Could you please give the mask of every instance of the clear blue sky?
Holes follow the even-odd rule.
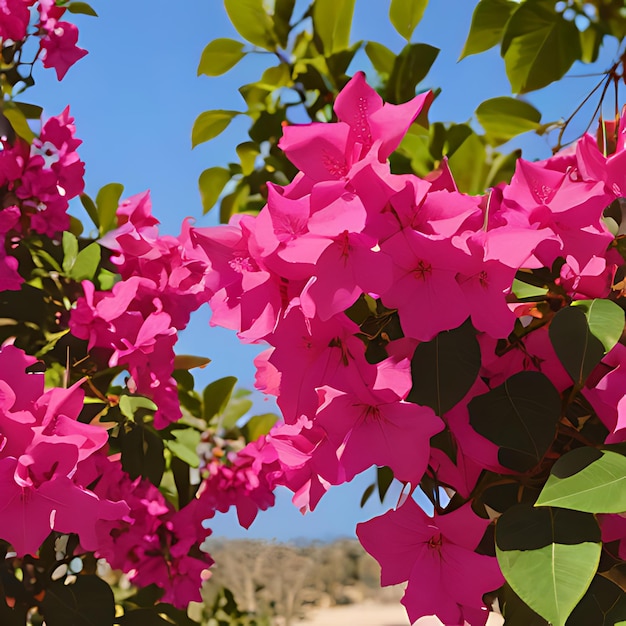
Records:
[[[79,45],[89,50],[89,54],[71,69],[62,83],[57,82],[53,71],[37,68],[37,86],[26,93],[24,99],[44,106],[47,115],[56,115],[69,103],[77,124],[77,134],[84,142],[79,151],[86,164],[87,192],[93,197],[101,186],[112,181],[124,183],[128,195],[151,189],[154,215],[162,222],[163,232],[177,234],[183,217],[194,216],[199,226],[217,224],[217,214],[203,216],[197,186],[198,176],[205,168],[237,160],[235,146],[246,139],[247,122],[242,115],[220,138],[191,150],[190,131],[196,115],[207,109],[240,109],[244,104],[236,88],[258,78],[266,62],[264,55],[249,55],[226,76],[213,78],[195,76],[203,46],[216,37],[237,37],[225,14],[221,0],[180,0],[174,3],[163,0],[90,0],[101,17],[70,16],[80,28]],[[423,86],[443,87],[431,110],[431,120],[464,122],[470,119],[477,105],[487,98],[510,94],[504,66],[496,50],[457,62],[468,30],[475,1],[462,0],[432,0],[412,39],[436,46],[442,50]],[[290,503],[288,492],[279,493],[279,506],[260,515],[248,533],[239,529],[232,514],[211,520],[216,534],[284,539],[303,537],[328,539],[338,535],[352,535],[356,523],[383,511],[374,501],[362,511],[357,507],[362,492],[374,475],[369,474],[326,495],[315,512],[303,519]],[[209,309],[201,310],[180,340],[178,352],[209,356],[213,362],[196,376],[198,387],[225,375],[237,375],[242,385],[251,388],[254,378],[253,358],[260,348],[239,345],[234,333],[208,327]],[[398,53],[404,42],[387,21],[387,0],[357,0],[352,40],[378,40]],[[544,113],[543,122],[567,117],[599,78],[571,78],[527,98]],[[551,153],[546,139],[528,135],[513,145],[523,147],[525,158],[544,158]],[[576,66],[571,74],[588,74],[609,68],[616,49],[612,44],[594,66]],[[368,69],[366,56],[360,53],[349,70]],[[298,7],[308,4],[298,0]]]

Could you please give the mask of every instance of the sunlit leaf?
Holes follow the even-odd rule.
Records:
[[[216,166],[207,169],[203,171],[199,178],[198,184],[203,208],[203,213],[207,213],[216,203],[225,186],[231,178],[230,172],[226,169],[221,167]]]
[[[218,76],[223,74],[236,65],[245,55],[244,48],[244,44],[238,41],[226,38],[219,38],[210,42],[204,49],[197,70],[197,75]]]
[[[124,187],[121,183],[109,183],[101,188],[97,194],[95,202],[97,208],[99,219],[99,227],[101,236],[116,226],[116,213]]]
[[[217,380],[209,384],[203,391],[203,399],[204,405],[203,418],[208,421],[214,417],[222,414],[227,405],[237,381],[237,377],[229,376]]]
[[[576,60],[580,59],[582,53],[579,32],[574,22],[566,20],[561,14],[556,11],[554,2],[547,0],[531,0],[521,4],[508,21],[502,40],[501,53],[505,61],[507,75],[514,93],[524,93],[544,87],[554,81],[562,78]]]
[[[74,263],[68,274],[70,278],[78,282],[85,280],[92,280],[96,272],[101,259],[101,248],[98,243],[92,242],[78,253]]]
[[[626,511],[626,457],[611,451],[600,451],[589,448],[578,448],[567,453],[556,462],[546,483],[535,505],[553,506],[593,513],[622,513]]]
[[[498,519],[496,526],[496,553],[501,570],[510,586],[525,603],[554,626],[564,626],[569,615],[584,595],[592,580],[598,566],[601,550],[600,533],[597,523],[592,515],[564,509],[538,508],[523,504],[509,509]]]
[[[241,163],[242,171],[244,176],[251,174],[254,170],[256,159],[260,152],[258,146],[253,142],[243,142],[236,147],[236,151]]]
[[[590,332],[595,337],[602,343],[605,353],[608,353],[618,342],[624,330],[624,321],[625,323],[624,311],[619,305],[612,301],[605,299],[595,299],[591,300],[583,300],[572,302],[572,306],[576,306],[584,312],[586,317]]]
[[[375,70],[380,74],[384,74],[388,75],[392,72],[394,63],[396,56],[391,50],[382,44],[370,40],[365,47],[365,51]]]
[[[199,467],[199,458],[197,452],[197,448],[201,439],[201,433],[192,428],[179,429],[173,430],[170,433],[174,436],[174,440],[165,440],[165,445],[172,453],[191,467],[195,468]]]
[[[278,420],[278,416],[274,414],[269,413],[267,414],[257,415],[250,418],[250,420],[246,423],[245,428],[246,437],[248,441],[255,441],[263,435],[267,434]]]
[[[274,50],[276,46],[275,35],[273,31],[273,21],[266,11],[263,5],[263,0],[224,0],[224,6],[233,25],[242,37],[256,46],[269,50]]]
[[[67,275],[75,264],[79,248],[77,238],[72,233],[65,231],[62,235],[63,259],[62,268]]]
[[[499,142],[505,142],[518,135],[531,130],[535,130],[540,126],[541,113],[529,103],[511,97],[498,97],[482,102],[476,110],[477,119],[488,134]]]
[[[461,59],[470,55],[485,51],[499,43],[505,26],[511,14],[520,5],[512,0],[480,0],[474,10],[469,34],[460,57]]]
[[[18,136],[30,143],[32,143],[35,136],[29,125],[26,117],[22,111],[16,106],[9,102],[6,103],[3,111],[4,116],[10,123],[12,128]]]
[[[405,39],[409,41],[417,24],[421,21],[424,12],[428,4],[428,0],[391,0],[389,12],[389,17],[392,24],[398,33]]]
[[[323,46],[322,52],[327,56],[346,49],[350,46],[350,36],[355,0],[317,0],[313,5],[313,16],[314,32],[319,38]]]
[[[234,117],[240,114],[240,112],[228,110],[212,110],[201,113],[195,120],[192,130],[192,148],[217,136],[226,129]]]

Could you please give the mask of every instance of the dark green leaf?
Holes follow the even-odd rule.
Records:
[[[108,584],[96,575],[79,575],[72,584],[64,584],[63,580],[52,581],[47,588],[43,599],[39,604],[39,609],[45,619],[47,626],[110,626],[114,623],[115,611],[115,605],[113,592]]]
[[[203,391],[203,402],[204,404],[203,417],[206,421],[210,421],[214,416],[218,416],[222,414],[227,405],[237,381],[236,377],[229,376],[217,380],[209,384]]]
[[[466,394],[473,385],[480,370],[481,360],[480,348],[472,324],[468,321],[456,329],[439,333],[432,341],[420,343],[415,350],[411,363],[413,385],[407,399],[411,402],[430,407],[440,416],[456,405]]]
[[[236,65],[245,55],[244,48],[244,44],[238,41],[226,38],[219,38],[210,42],[204,49],[197,70],[197,75],[218,76],[223,74]]]
[[[250,191],[249,185],[244,184],[236,189],[233,193],[229,194],[222,199],[220,207],[220,222],[227,223],[232,215],[233,215],[244,210],[249,197]]]
[[[147,398],[140,396],[122,395],[119,400],[119,407],[123,414],[132,419],[134,418],[135,412],[141,409],[146,409],[150,411],[157,411],[157,406],[153,401]]]
[[[582,54],[579,32],[574,22],[565,20],[562,15],[556,12],[554,2],[550,0],[526,0],[513,14],[507,24],[503,35],[501,53],[504,59],[508,78],[514,93],[524,93],[541,88],[562,77]]]
[[[32,119],[36,120],[40,119],[43,111],[43,107],[36,105],[22,102],[12,101],[12,104],[16,106],[24,115],[28,119]]]
[[[397,104],[411,100],[415,95],[417,85],[425,78],[438,55],[439,49],[427,44],[419,43],[415,44],[407,44],[396,58],[389,79],[387,86],[386,101]]]
[[[591,372],[604,356],[604,347],[600,340],[591,333],[585,313],[580,307],[569,306],[560,310],[553,319],[549,328],[549,338],[559,359],[574,382],[581,388]]]
[[[498,519],[496,526],[496,553],[501,570],[512,589],[528,606],[554,626],[564,626],[569,615],[585,593],[598,567],[601,549],[600,531],[593,515],[561,509],[537,508],[522,503],[508,510]]]
[[[295,0],[275,0],[274,5],[274,13],[273,17],[274,23],[274,29],[279,40],[280,46],[284,49],[287,47],[290,30],[290,23],[295,5]]]
[[[76,1],[71,1],[67,6],[68,12],[75,14],[81,14],[91,16],[98,17],[97,13],[88,3],[84,2]]]
[[[380,74],[389,75],[391,74],[396,56],[391,50],[382,44],[370,40],[365,47],[365,51],[375,70]]]
[[[592,581],[589,588],[566,622],[566,626],[588,626],[592,624],[596,626],[613,626],[626,619],[626,594],[619,586],[604,576],[596,575]]]
[[[322,51],[326,56],[349,48],[350,42],[350,34],[355,2],[355,0],[317,0],[313,5],[313,18],[314,32],[321,42],[323,47]]]
[[[360,502],[360,507],[363,508],[372,495],[376,486],[374,483],[370,485],[365,489]]]
[[[553,467],[550,475],[537,501],[537,506],[552,506],[592,513],[621,513],[626,511],[626,457],[611,451],[599,451],[588,448],[579,448],[569,452],[559,459]]]
[[[428,0],[391,0],[389,12],[389,17],[392,24],[398,33],[405,39],[409,41],[417,24],[421,21],[424,12],[428,4]]]
[[[226,129],[234,117],[241,113],[229,110],[212,110],[201,113],[195,120],[192,130],[192,148],[217,136]]]
[[[207,169],[203,171],[199,178],[198,184],[203,208],[203,213],[206,214],[214,205],[217,201],[225,186],[231,178],[231,174],[227,169],[215,166]]]
[[[124,187],[121,183],[109,183],[101,188],[97,194],[95,202],[97,208],[99,219],[99,224],[100,234],[103,235],[110,230],[117,226],[116,219],[116,213]]]
[[[114,622],[120,626],[172,626],[172,622],[161,617],[157,612],[156,608],[144,608],[125,612],[124,616],[119,618]]]
[[[580,33],[581,53],[581,60],[585,63],[593,63],[597,60],[604,37],[603,33],[594,25],[591,25]]]
[[[101,258],[101,246],[96,242],[92,242],[78,253],[74,263],[68,274],[70,278],[78,282],[85,280],[92,280],[98,268]]]
[[[513,375],[501,385],[483,394],[472,399],[468,405],[471,426],[480,434],[500,447],[499,454],[499,462],[504,466],[519,472],[524,472],[538,465],[553,441],[561,411],[561,399],[558,392],[546,376],[538,372],[526,371]]]
[[[276,45],[276,39],[273,29],[273,21],[266,11],[263,5],[263,0],[224,0],[224,6],[233,25],[242,37],[254,45],[271,51],[275,49]]]
[[[541,113],[529,103],[511,97],[499,97],[483,101],[476,110],[477,119],[488,134],[499,142],[503,143],[518,135],[538,128],[541,118]]]
[[[121,460],[123,469],[133,480],[139,476],[146,478],[156,486],[160,484],[165,466],[165,462],[163,454],[164,445],[162,439],[150,429],[130,422],[128,431],[121,431],[120,436]]]
[[[485,51],[499,43],[505,26],[512,13],[520,4],[510,0],[480,0],[474,11],[469,33],[462,52],[460,58]]]
[[[386,494],[394,479],[393,471],[389,467],[383,466],[385,467],[377,467],[377,482],[380,501],[382,504]]]
[[[507,583],[502,588],[499,594],[499,601],[501,612],[505,619],[506,626],[549,626],[548,622],[545,620],[524,603]]]

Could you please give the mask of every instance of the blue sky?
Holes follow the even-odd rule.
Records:
[[[43,105],[48,116],[57,114],[69,103],[76,119],[77,135],[84,140],[79,152],[86,163],[86,190],[93,197],[101,186],[112,181],[124,183],[128,195],[151,189],[154,215],[161,221],[163,232],[177,234],[183,217],[193,216],[200,227],[217,224],[217,212],[203,217],[196,179],[205,168],[237,160],[235,146],[246,139],[247,119],[238,119],[218,138],[191,151],[191,127],[197,115],[207,109],[240,109],[244,104],[236,88],[258,78],[267,61],[262,54],[249,55],[228,74],[218,78],[196,77],[197,64],[205,44],[218,37],[237,37],[219,0],[180,0],[174,3],[163,0],[91,0],[100,17],[70,16],[80,28],[79,44],[90,53],[71,69],[62,83],[57,82],[53,71],[37,70],[37,85],[25,94],[24,100]],[[423,85],[443,88],[431,110],[431,120],[463,122],[469,120],[478,104],[487,98],[510,94],[503,63],[496,50],[457,62],[468,31],[475,2],[464,0],[433,0],[412,38],[441,48],[441,52]],[[288,492],[279,492],[277,508],[261,514],[248,533],[238,528],[233,514],[211,520],[216,534],[284,539],[306,537],[326,539],[353,533],[355,523],[382,512],[373,500],[363,511],[357,506],[362,492],[374,476],[369,474],[326,495],[315,512],[303,518],[290,503]],[[253,356],[261,349],[257,346],[241,346],[233,333],[208,326],[209,310],[201,309],[183,335],[177,351],[211,357],[213,363],[195,376],[199,386],[226,375],[237,375],[242,385],[251,388],[254,380]],[[377,40],[398,53],[404,42],[387,20],[387,0],[357,0],[351,40]],[[570,78],[527,98],[544,113],[543,122],[567,117],[597,82],[597,78]],[[551,154],[547,139],[527,134],[510,147],[523,147],[526,159],[543,158]],[[588,74],[609,68],[617,47],[610,43],[595,66],[576,66],[571,74]],[[350,73],[369,68],[365,55],[359,53],[350,68]],[[588,121],[581,118],[577,128],[580,133]],[[298,0],[298,7],[308,4]]]

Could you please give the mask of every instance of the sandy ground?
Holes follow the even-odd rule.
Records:
[[[410,626],[403,606],[396,604],[363,603],[359,604],[320,609],[311,614],[307,619],[298,623],[302,626]],[[440,626],[441,622],[434,618],[422,618],[416,622],[414,626]],[[501,626],[504,620],[499,616],[492,614],[486,626]]]

